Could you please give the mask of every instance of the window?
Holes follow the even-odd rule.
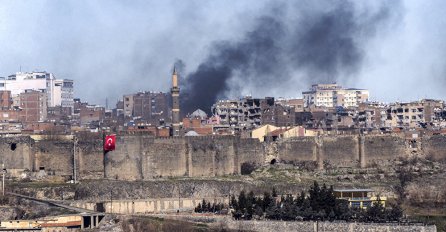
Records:
[[[360,202],[351,202],[351,206],[355,208],[359,208],[360,206]]]

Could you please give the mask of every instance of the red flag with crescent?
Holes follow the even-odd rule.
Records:
[[[105,137],[104,146],[104,151],[110,151],[115,150],[116,135],[112,134],[114,135],[108,135]]]

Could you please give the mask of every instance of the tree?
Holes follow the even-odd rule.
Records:
[[[400,204],[405,200],[407,195],[406,194],[405,189],[408,184],[412,181],[414,177],[413,173],[409,170],[405,168],[400,168],[397,170],[398,174],[399,185],[397,185],[396,184],[395,189],[399,197],[399,204]]]
[[[385,221],[386,217],[385,210],[381,202],[379,195],[377,198],[377,201],[373,203],[370,207],[367,208],[366,215],[366,219],[367,221],[380,222]]]
[[[403,215],[403,210],[398,202],[396,203],[391,203],[390,206],[391,208],[387,210],[386,211],[387,220],[390,221],[399,221]]]
[[[243,213],[246,209],[247,203],[246,195],[245,197],[245,192],[242,190],[239,195],[238,200],[238,204],[239,208]]]
[[[246,217],[249,219],[251,219],[254,213],[254,209],[256,205],[256,199],[254,194],[253,191],[250,191],[248,194],[247,198],[246,213]]]
[[[277,192],[275,188],[276,187],[273,187],[272,192],[272,197],[274,197],[274,198],[278,196]]]
[[[234,209],[235,210],[239,209],[237,201],[234,195],[232,195],[231,198],[230,203],[230,207]]]
[[[194,211],[198,213],[201,213],[202,211],[202,207],[200,202],[197,207],[196,207]]]
[[[321,194],[321,190],[317,181],[314,181],[313,185],[314,186],[310,187],[309,194],[309,199],[310,205],[313,210],[313,211],[318,212],[320,209]]]
[[[263,211],[261,206],[258,205],[255,207],[254,214],[255,215],[259,218],[262,218],[264,215],[264,211]]]
[[[348,200],[344,199],[335,199],[335,205],[334,212],[336,216],[336,219],[341,220],[349,220],[352,216],[352,212],[349,206]]]
[[[272,200],[270,193],[266,192],[264,192],[262,204],[262,207],[263,211],[266,211],[266,208],[273,202],[273,198]]]
[[[210,202],[207,203],[206,212],[211,212],[212,210]]]
[[[297,199],[296,197],[296,204],[298,207],[302,207],[303,203],[305,199],[305,193],[303,190]]]
[[[207,204],[204,198],[202,201],[201,208],[201,212],[207,212],[208,211]]]

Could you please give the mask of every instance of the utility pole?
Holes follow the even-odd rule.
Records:
[[[2,165],[2,194],[4,197],[5,193],[5,176],[6,170],[4,166],[4,162]]]
[[[77,175],[76,171],[77,167],[76,162],[76,146],[77,140],[75,135],[73,135],[73,170],[74,184],[78,183],[77,182]]]
[[[111,188],[110,193],[110,202],[111,214],[113,214],[113,201],[112,194],[113,190]]]
[[[180,188],[180,184],[178,184],[178,196],[179,200],[178,207],[178,214],[180,212],[180,208],[181,196]]]

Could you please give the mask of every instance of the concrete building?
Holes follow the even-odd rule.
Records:
[[[73,108],[73,96],[74,92],[73,89],[74,81],[66,79],[56,79],[52,73],[42,72],[16,72],[18,73],[9,76],[0,80],[0,89],[11,91],[11,96],[14,97],[19,95],[27,90],[33,90],[43,92],[45,92],[47,95],[48,106],[52,107],[57,106],[69,107]]]
[[[100,106],[94,105],[82,104],[80,110],[80,123],[83,125],[90,124],[93,122],[100,122],[103,120],[105,112],[105,108]]]
[[[346,88],[348,89],[343,88],[339,85],[335,84],[316,84],[311,87],[310,91],[303,92],[304,103],[305,107],[310,107],[314,106],[319,107],[358,107],[359,103],[368,101],[369,97],[369,91],[364,89]]]
[[[304,110],[304,99],[290,99],[278,98],[280,99],[276,99],[275,102],[276,105],[281,105],[290,107],[294,108],[295,112],[303,112]]]
[[[233,131],[239,131],[248,129],[252,129],[258,127],[262,124],[262,108],[264,108],[268,105],[274,105],[274,98],[257,99],[250,97],[245,97],[239,100],[221,100],[215,103],[212,107],[212,113],[220,118],[220,124],[225,125],[229,125]]]
[[[385,127],[398,128],[430,128],[435,127],[435,123],[437,118],[435,112],[439,110],[444,108],[444,102],[435,100],[427,99],[422,100],[413,102],[405,103],[395,103],[390,105],[387,109],[383,115],[383,122]]]
[[[21,112],[20,110],[19,118],[21,122],[44,122],[47,118],[47,95],[44,91],[27,90],[24,92],[20,93],[19,97],[20,101],[20,106]]]
[[[160,125],[169,120],[169,98],[168,94],[160,92],[137,92],[139,93],[124,95],[122,103],[123,107],[123,111],[124,115],[128,121],[136,120],[136,121],[153,125]]]

